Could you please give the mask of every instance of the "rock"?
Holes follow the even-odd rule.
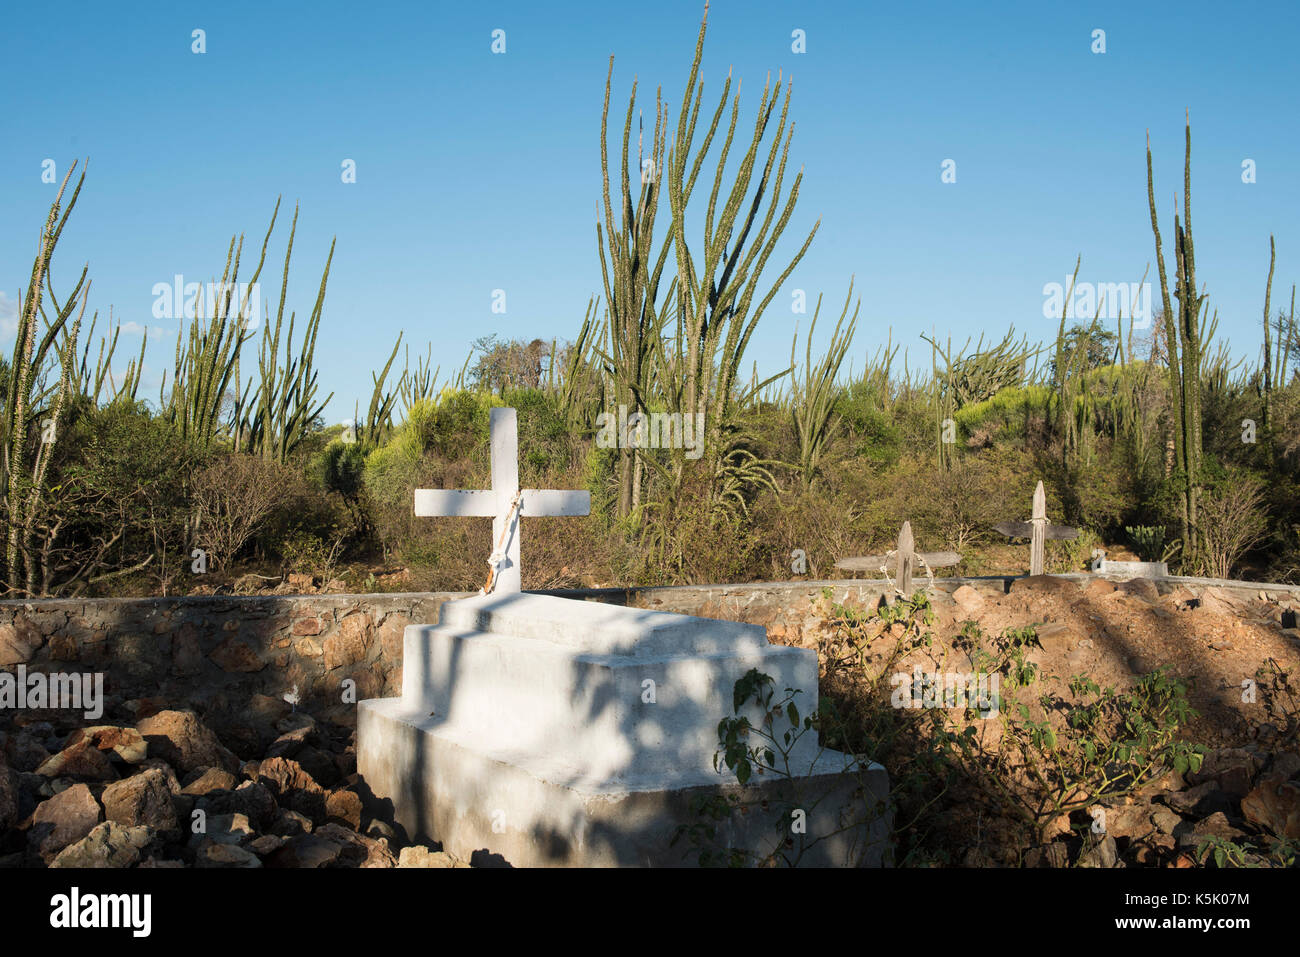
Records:
[[[323,650],[321,644],[313,638],[306,637],[298,639],[294,643],[294,649],[296,654],[304,658],[315,658],[323,656]]]
[[[259,782],[267,788],[282,806],[286,806],[309,817],[315,822],[323,821],[325,816],[325,791],[297,761],[284,758],[270,758],[259,765]]]
[[[271,867],[284,868],[319,868],[333,866],[343,852],[343,847],[337,842],[311,834],[302,834],[290,839],[282,848],[268,856],[267,865]]]
[[[325,639],[322,645],[326,670],[353,664],[365,658],[367,647],[368,616],[361,613],[356,613],[343,620],[336,631]],[[365,618],[365,623],[360,622],[359,618]]]
[[[293,622],[291,629],[291,635],[298,637],[311,637],[319,635],[322,630],[320,619],[314,616],[299,619]]]
[[[262,868],[262,862],[256,854],[235,844],[225,843],[206,844],[197,851],[194,865],[198,868]]]
[[[266,857],[276,852],[287,843],[287,838],[275,835],[262,835],[247,844],[247,849],[261,857]]]
[[[396,861],[392,855],[385,840],[368,838],[335,823],[330,823],[314,832],[312,836],[332,841],[340,845],[342,850],[334,866],[370,868],[391,868],[396,866]]]
[[[1159,590],[1153,581],[1147,578],[1134,578],[1118,584],[1118,591],[1125,594],[1153,604],[1159,601],[1160,597]]]
[[[1177,827],[1183,823],[1183,818],[1168,808],[1156,807],[1151,814],[1151,822],[1161,834],[1172,835]]]
[[[186,625],[174,636],[172,648],[172,670],[174,674],[183,677],[195,676],[202,673],[205,660],[200,646],[191,626]]]
[[[179,823],[165,775],[159,769],[151,769],[108,786],[102,794],[105,819],[128,826],[148,826],[159,832],[179,831]]]
[[[181,793],[200,797],[214,791],[220,790],[233,791],[239,782],[234,775],[220,768],[207,768],[194,770],[187,776],[186,781]]]
[[[1208,753],[1204,758],[1200,769],[1194,773],[1188,773],[1186,777],[1189,784],[1197,785],[1207,781],[1216,781],[1220,790],[1237,798],[1244,797],[1251,789],[1256,769],[1256,764],[1251,754],[1243,749],[1235,748],[1226,748]]]
[[[289,573],[287,582],[291,590],[290,594],[313,594],[315,589],[313,576],[309,574],[305,574]]]
[[[1114,837],[1109,834],[1105,834],[1099,838],[1095,835],[1090,835],[1086,838],[1076,865],[1081,868],[1114,868],[1120,859]]]
[[[86,784],[76,784],[44,801],[35,809],[27,835],[28,845],[48,864],[60,852],[70,845],[83,839],[101,822],[101,806]]]
[[[1159,796],[1167,806],[1183,814],[1199,818],[1208,816],[1216,811],[1236,811],[1236,802],[1231,796],[1220,789],[1217,781],[1210,780],[1183,791],[1168,792]]]
[[[1043,649],[1051,653],[1060,653],[1075,648],[1083,636],[1074,625],[1056,622],[1044,622],[1037,625],[1035,629],[1038,640]]]
[[[148,758],[138,766],[138,771],[151,770],[157,770],[162,774],[172,795],[179,797],[182,793],[182,788],[171,765],[159,758]]]
[[[1266,830],[1278,837],[1294,839],[1300,838],[1300,784],[1284,780],[1280,775],[1271,773],[1263,777],[1258,785],[1242,799],[1241,806],[1244,817],[1253,824]]]
[[[1238,842],[1245,836],[1245,832],[1234,826],[1223,812],[1217,812],[1196,823],[1190,830],[1177,835],[1179,847],[1196,849],[1208,839],[1212,838],[1224,841]]]
[[[130,727],[110,725],[98,725],[74,730],[65,743],[65,748],[76,745],[82,741],[88,741],[101,752],[111,753],[123,762],[130,765],[138,765],[147,758],[147,744],[138,730]]]
[[[254,673],[262,670],[267,665],[249,644],[231,635],[211,652],[209,658],[224,671],[230,673]]]
[[[985,606],[985,599],[978,591],[969,585],[960,585],[952,594],[952,598],[957,607],[964,613],[975,614]]]
[[[327,795],[325,808],[328,821],[339,824],[356,830],[360,829],[362,806],[361,798],[354,791],[343,789],[332,791]]]
[[[310,818],[298,812],[281,807],[269,829],[270,834],[289,838],[312,832],[313,824]]]
[[[1120,804],[1102,808],[1105,813],[1104,821],[1105,832],[1116,839],[1125,838],[1132,840],[1141,839],[1152,832],[1152,824],[1150,818],[1151,809],[1147,805],[1129,804]]]
[[[248,819],[243,813],[210,815],[207,819],[205,831],[192,834],[189,842],[192,847],[200,848],[207,844],[240,845],[252,840],[257,836]]]
[[[262,784],[252,781],[245,781],[232,793],[232,806],[243,812],[258,829],[265,829],[274,820],[279,809],[277,801],[272,792]]]
[[[1084,596],[1088,598],[1102,598],[1115,593],[1117,589],[1116,583],[1100,578],[1095,578],[1088,581],[1083,590]]]
[[[209,815],[240,814],[247,818],[255,829],[264,830],[274,821],[279,810],[276,800],[271,791],[259,783],[250,781],[242,784],[233,791],[214,790],[198,798],[196,806]]]
[[[107,756],[97,748],[90,740],[83,739],[68,747],[64,748],[44,762],[36,769],[36,773],[48,778],[69,777],[100,781],[108,781],[117,779],[118,775]]]
[[[184,869],[185,865],[183,861],[150,857],[137,865],[137,869],[154,869],[158,868],[175,869]]]
[[[139,722],[138,729],[148,742],[151,752],[184,772],[189,772],[201,767],[218,767],[233,773],[239,770],[239,759],[221,744],[217,736],[190,711],[162,711]]]
[[[338,766],[333,757],[316,747],[306,746],[299,751],[295,759],[298,763],[311,777],[315,781],[324,788],[329,788],[337,783],[340,776]]]
[[[144,850],[152,844],[153,836],[148,826],[130,827],[107,821],[98,825],[84,838],[62,850],[49,866],[56,868],[123,868],[130,867],[139,861]]]
[[[22,617],[17,615],[12,624],[0,625],[0,666],[7,666],[23,664],[30,662],[36,650],[44,644],[44,638],[39,629]]]
[[[303,726],[282,734],[267,748],[265,758],[281,757],[292,758],[296,756],[300,750],[308,744],[309,738],[313,740],[317,737],[313,727]]]
[[[1292,779],[1300,774],[1300,753],[1292,752],[1281,752],[1274,755],[1270,774],[1278,776],[1284,780]]]
[[[294,711],[275,723],[274,728],[279,734],[286,734],[302,728],[316,729],[317,724],[315,718],[309,713],[302,711]]]
[[[261,724],[270,725],[286,716],[291,710],[290,705],[280,697],[260,694],[254,694],[250,700],[249,711],[255,720]]]
[[[1224,590],[1216,587],[1210,586],[1203,589],[1198,599],[1198,608],[1210,613],[1227,616],[1236,616],[1236,601]]]
[[[468,867],[464,863],[453,857],[444,850],[431,850],[420,844],[414,844],[407,848],[403,848],[398,857],[398,867]],[[1049,867],[1066,865],[1030,865],[1026,855],[1026,867]],[[1048,848],[1060,847],[1065,850],[1065,845],[1055,844],[1049,844]],[[1034,853],[1034,850],[1044,850],[1040,848],[1033,848],[1030,853]]]
[[[1009,593],[1016,594],[1026,593],[1033,594],[1058,594],[1067,598],[1077,598],[1081,588],[1071,580],[1049,575],[1019,577],[1013,581],[1009,589]]]
[[[44,746],[41,739],[25,730],[23,730],[9,738],[4,750],[11,768],[20,772],[33,772],[51,757],[50,753]]]

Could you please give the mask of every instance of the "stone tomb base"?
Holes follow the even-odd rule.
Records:
[[[436,841],[459,858],[484,850],[515,866],[668,866],[694,863],[694,847],[688,836],[670,845],[680,826],[701,821],[691,808],[697,796],[736,795],[747,804],[764,798],[769,804],[718,822],[717,843],[765,856],[788,838],[786,852],[802,865],[849,866],[882,864],[888,831],[888,776],[883,767],[819,748],[813,731],[807,731],[789,753],[790,778],[758,774],[742,789],[732,773],[713,770],[719,720],[732,715],[733,684],[753,667],[773,677],[779,701],[785,687],[801,690],[794,700],[801,714],[812,713],[817,699],[817,657],[813,651],[770,645],[762,627],[514,592],[445,603],[436,626],[408,626],[404,638],[403,697],[361,701],[358,720],[358,767],[376,812],[400,825],[411,839]],[[789,725],[779,717],[774,729],[779,740]]]

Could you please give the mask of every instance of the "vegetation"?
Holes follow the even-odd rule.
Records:
[[[487,410],[503,403],[520,408],[521,479],[529,486],[590,489],[591,519],[525,523],[525,587],[710,582],[791,577],[790,552],[803,550],[810,574],[827,575],[837,558],[890,548],[905,518],[921,542],[962,551],[961,573],[1023,570],[989,525],[1026,516],[1034,483],[1045,481],[1051,519],[1084,529],[1076,543],[1053,543],[1053,568],[1083,570],[1092,544],[1131,548],[1184,573],[1296,579],[1300,572],[1300,362],[1293,308],[1272,314],[1275,261],[1271,236],[1260,361],[1234,363],[1220,340],[1196,274],[1190,210],[1191,134],[1187,126],[1182,200],[1173,222],[1173,280],[1167,273],[1148,148],[1148,198],[1162,298],[1152,321],[1067,323],[1064,310],[1054,342],[1034,343],[1015,331],[973,344],[923,336],[930,369],[919,371],[891,332],[886,346],[855,362],[858,313],[852,283],[824,353],[812,351],[820,296],[800,354],[797,332],[788,368],[765,380],[742,365],[757,328],[818,229],[785,241],[802,176],[786,177],[793,136],[789,83],[768,83],[741,133],[742,105],[728,78],[710,112],[699,73],[708,8],[676,117],[656,91],[654,121],[632,151],[633,86],[612,165],[608,142],[612,60],[601,120],[602,214],[596,229],[603,293],[588,306],[572,342],[482,340],[446,383],[431,349],[398,367],[400,335],[364,409],[344,426],[326,426],[313,354],[322,326],[332,247],[305,324],[285,305],[297,212],[290,227],[277,307],[261,331],[254,376],[241,378],[241,354],[253,337],[246,303],[220,295],[209,313],[181,325],[173,374],[154,404],[137,397],[142,358],[131,360],[117,382],[110,370],[118,332],[102,336],[93,368],[83,326],[90,285],[85,269],[65,296],[54,290],[49,268],[86,176],[64,202],[69,172],[43,226],[10,360],[0,362],[0,495],[4,505],[0,576],[8,597],[187,590],[253,571],[270,576],[310,567],[360,589],[400,564],[413,588],[476,588],[488,553],[487,520],[415,519],[410,506],[414,487],[485,487]],[[230,239],[221,289],[236,288],[243,236]],[[211,579],[196,582],[189,568],[194,548],[212,550]],[[252,278],[259,280],[278,215],[278,200]],[[672,426],[647,442],[647,416]]]

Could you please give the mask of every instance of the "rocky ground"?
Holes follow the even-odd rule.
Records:
[[[89,722],[67,712],[0,711],[0,867],[468,867],[435,847],[416,844],[364,810],[364,784],[356,776],[354,706],[338,705],[309,714],[272,695],[253,693],[236,717],[160,697],[123,700],[111,696],[106,717]],[[1120,691],[1157,666],[1167,666],[1191,682],[1190,703],[1201,715],[1186,727],[1185,736],[1208,750],[1202,769],[1184,776],[1171,772],[1137,794],[1104,801],[1105,828],[1094,833],[1087,813],[1060,816],[1037,847],[1001,839],[986,819],[966,828],[954,808],[952,844],[961,864],[1022,866],[1193,866],[1207,838],[1247,848],[1242,863],[1279,863],[1279,841],[1300,842],[1300,720],[1293,697],[1300,682],[1300,601],[1284,592],[1176,588],[1164,595],[1149,581],[1085,583],[1047,577],[1018,580],[1008,592],[967,586],[934,595],[936,645],[926,654],[957,653],[953,640],[968,620],[978,621],[986,635],[1034,624],[1043,646],[1031,655],[1053,687],[1079,673]],[[772,639],[815,648],[821,630],[815,612],[798,634],[771,627]],[[1245,695],[1242,682],[1255,682],[1271,662],[1290,684],[1270,699],[1262,684]]]
[[[213,867],[217,868],[302,867],[469,867],[435,848],[407,843],[393,828],[365,814],[355,762],[355,731],[345,726],[264,703],[260,730],[267,742],[259,760],[240,760],[193,711],[161,710],[130,722],[67,727],[38,716],[18,715],[0,735],[0,867]]]
[[[1192,867],[1202,860],[1197,850],[1208,841],[1226,842],[1248,849],[1235,863],[1279,865],[1300,848],[1300,630],[1296,630],[1300,599],[1284,592],[1176,588],[1162,595],[1151,580],[1077,582],[1046,576],[1016,580],[1005,595],[963,586],[950,596],[936,596],[935,647],[926,651],[927,659],[948,652],[952,668],[961,665],[954,641],[966,621],[976,620],[986,635],[1035,625],[1042,647],[1029,654],[1047,683],[1036,687],[1062,693],[1071,675],[1086,675],[1102,686],[1124,692],[1140,677],[1163,665],[1189,683],[1188,701],[1200,715],[1186,725],[1181,736],[1207,749],[1202,769],[1184,776],[1171,771],[1134,795],[1102,801],[1101,825],[1083,811],[1055,819],[1042,845],[1030,849],[994,839],[968,844],[961,862],[972,865]]]

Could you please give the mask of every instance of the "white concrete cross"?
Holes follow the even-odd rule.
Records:
[[[519,489],[517,416],[515,408],[492,408],[490,412],[491,490],[445,490],[415,489],[414,510],[416,516],[431,517],[470,516],[493,517],[492,541],[494,552],[489,562],[495,569],[492,591],[499,593],[521,591],[519,517],[584,516],[590,512],[590,493],[585,491]]]

